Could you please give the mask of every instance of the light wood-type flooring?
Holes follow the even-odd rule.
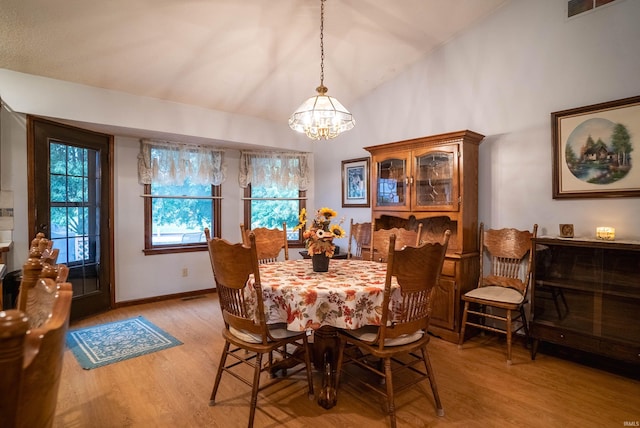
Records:
[[[633,374],[625,376],[541,352],[533,362],[522,340],[514,344],[513,365],[507,366],[505,356],[505,340],[500,337],[479,335],[467,341],[462,350],[453,344],[434,337],[428,346],[446,416],[437,418],[428,382],[396,395],[398,426],[403,427],[574,427],[589,428],[636,426],[640,420],[640,382]],[[223,375],[216,406],[209,407],[208,402],[223,343],[220,332],[222,325],[217,295],[212,293],[200,298],[171,300],[121,308],[72,324],[72,329],[141,315],[183,342],[180,346],[91,370],[82,370],[70,351],[66,350],[55,425],[60,428],[115,427],[245,427],[247,423],[250,388],[233,377]],[[268,389],[259,396],[255,427],[345,427],[372,428],[389,426],[381,398],[350,384],[347,376],[341,386],[336,407],[326,410],[307,398],[305,382],[282,382],[272,390]],[[315,373],[316,392],[321,388],[320,373]]]

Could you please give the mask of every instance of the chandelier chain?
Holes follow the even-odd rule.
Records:
[[[323,84],[324,78],[324,47],[323,40],[324,18],[324,10],[325,0],[321,0],[321,12],[320,35],[320,39],[321,61],[321,69],[320,80],[321,78],[320,86],[322,87],[325,85]]]
[[[336,99],[325,94],[328,90],[324,85],[324,22],[325,0],[320,0],[321,4],[320,37],[320,85],[316,89],[317,94],[308,99],[293,113],[289,119],[289,125],[291,129],[299,132],[303,132],[310,138],[314,140],[327,139],[331,139],[336,137],[340,134],[353,128],[355,124],[355,120],[349,111]]]

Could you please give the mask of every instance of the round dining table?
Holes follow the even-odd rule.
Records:
[[[299,259],[264,264],[260,265],[260,277],[267,324],[286,323],[288,329],[293,331],[316,330],[323,326],[330,326],[342,329],[357,329],[366,325],[379,325],[386,277],[386,263],[361,260],[331,260],[328,272],[313,272],[311,260]],[[394,277],[392,284],[392,303],[396,294],[400,294]]]
[[[260,279],[266,320],[268,324],[286,323],[287,329],[294,331],[309,331],[313,362],[316,368],[323,371],[323,387],[320,393],[321,398],[327,396],[332,397],[318,400],[319,405],[328,409],[336,404],[336,386],[334,382],[339,341],[337,329],[356,329],[369,325],[380,325],[386,277],[387,264],[373,261],[347,259],[347,260],[330,259],[328,272],[313,272],[312,261],[308,259],[299,259],[263,264],[259,265]],[[400,288],[392,277],[391,310],[400,299]],[[250,277],[250,286],[246,288],[255,294],[255,279]],[[326,395],[325,390],[335,391]]]

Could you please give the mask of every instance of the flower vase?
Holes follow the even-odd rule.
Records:
[[[312,257],[312,261],[313,271],[316,272],[328,272],[330,258],[328,257],[324,254],[313,254]]]

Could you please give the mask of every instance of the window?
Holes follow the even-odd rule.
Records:
[[[287,228],[287,238],[290,245],[302,244],[301,231],[293,231],[293,228],[298,224],[299,214],[302,208],[306,207],[305,199],[306,191],[300,191],[296,189],[281,189],[277,186],[257,186],[250,185],[245,190],[245,216],[244,223],[251,229],[261,227],[282,229],[282,221],[286,222]]]
[[[205,185],[194,185],[186,179],[183,185],[145,185],[145,195],[151,195],[145,198],[145,253],[185,251],[206,250],[204,231],[205,227],[209,228],[214,236],[220,236],[220,190],[221,186]]]
[[[209,228],[214,236],[220,236],[221,222],[221,183],[224,179],[223,151],[212,147],[173,143],[162,143],[142,140],[139,158],[139,181],[144,184],[145,242],[145,254],[192,251],[203,251],[207,249],[204,228]]]
[[[50,227],[51,238],[54,242],[54,247],[59,249],[58,261],[69,266],[81,265],[86,262],[92,262],[96,260],[96,252],[99,245],[99,225],[97,218],[99,211],[98,198],[100,194],[100,178],[96,171],[99,165],[99,151],[68,145],[61,142],[51,141],[50,146]]]
[[[268,152],[242,152],[240,162],[240,185],[245,188],[244,222],[247,227],[252,229],[260,227],[275,228],[282,228],[282,222],[286,222],[289,242],[291,246],[302,245],[302,238],[301,231],[292,231],[298,221],[298,217],[301,209],[306,207],[306,193],[309,177],[309,163],[308,154],[291,152],[284,153]]]

